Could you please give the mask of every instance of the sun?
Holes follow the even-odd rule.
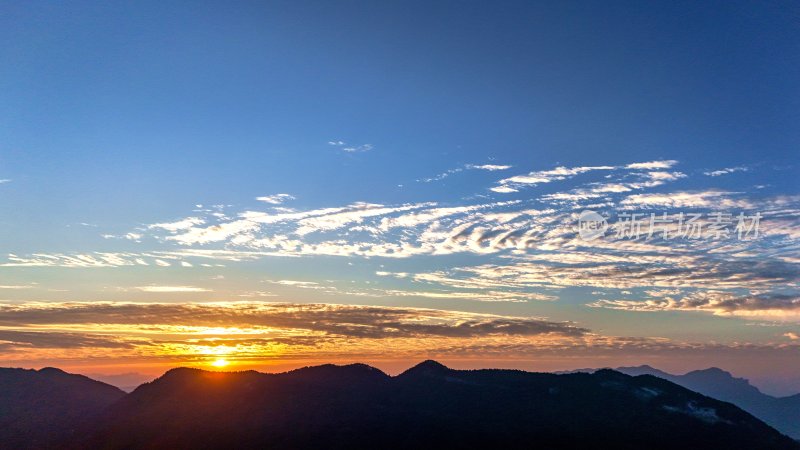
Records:
[[[211,365],[215,367],[224,367],[228,365],[229,363],[226,359],[220,358],[221,359],[217,359],[212,362]]]

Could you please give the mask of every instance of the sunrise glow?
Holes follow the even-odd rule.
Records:
[[[221,359],[221,358],[213,361],[211,364],[213,367],[220,368],[225,367],[229,365],[229,362],[225,359]]]

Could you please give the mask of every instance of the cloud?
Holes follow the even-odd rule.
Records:
[[[161,251],[138,252],[40,253],[24,256],[10,254],[0,267],[60,267],[83,268],[145,266],[165,272],[170,268],[220,266],[228,262],[244,262],[270,257],[299,257],[326,256],[384,258],[386,263],[400,258],[429,257],[431,262],[444,255],[470,255],[465,266],[414,273],[406,265],[402,272],[406,276],[388,288],[365,281],[344,288],[335,282],[316,284],[290,284],[291,280],[277,280],[287,288],[314,289],[321,295],[385,298],[417,297],[471,301],[534,301],[555,299],[554,291],[569,287],[585,287],[606,292],[611,300],[622,288],[643,296],[642,291],[680,291],[683,297],[694,291],[722,291],[741,298],[745,289],[755,295],[779,295],[797,287],[800,259],[795,257],[800,227],[800,196],[787,195],[755,199],[741,193],[712,190],[660,192],[632,192],[684,178],[682,173],[664,169],[674,162],[659,161],[621,166],[562,168],[530,173],[542,179],[556,179],[596,170],[603,174],[604,181],[589,181],[570,191],[505,202],[479,202],[469,198],[453,204],[435,202],[394,204],[360,202],[308,210],[268,207],[266,211],[250,210],[218,216],[215,209],[200,210],[185,219],[136,230],[151,243],[170,245]],[[735,233],[720,239],[689,240],[671,234],[668,240],[658,233],[635,240],[616,235],[620,225],[612,223],[606,236],[590,243],[580,239],[576,231],[578,205],[558,202],[592,200],[606,216],[613,206],[624,210],[686,207],[704,215],[703,230],[711,220],[709,213],[725,208],[759,208],[763,213],[760,238],[739,241]],[[397,273],[390,266],[376,276]],[[524,185],[509,184],[494,186],[514,188]]]
[[[371,144],[363,144],[356,146],[344,147],[342,150],[346,152],[352,153],[359,152],[365,152],[369,151],[373,149],[373,145]]]
[[[290,286],[298,286],[302,287],[319,286],[319,283],[307,281],[287,280],[264,280],[264,282],[269,283]]]
[[[77,268],[99,268],[132,266],[136,265],[145,266],[155,265],[164,267],[173,265],[166,261],[181,261],[189,258],[201,260],[213,260],[238,262],[252,260],[268,256],[277,256],[273,253],[264,252],[199,249],[180,249],[172,251],[159,251],[138,253],[118,252],[114,253],[100,252],[77,254],[65,254],[59,253],[49,254],[37,253],[27,257],[23,257],[13,254],[8,254],[8,262],[0,263],[0,267],[54,267]],[[209,264],[201,263],[200,265],[209,266]]]
[[[798,333],[790,332],[786,332],[788,333],[784,333],[783,336],[788,338],[791,340],[800,340],[800,336]]]
[[[9,179],[0,179],[0,184],[10,183],[13,180]]]
[[[650,171],[652,172],[647,172],[647,176],[652,180],[659,181],[673,181],[687,176],[681,172]]]
[[[321,255],[351,257],[408,258],[421,255],[447,255],[460,253],[480,255],[525,256],[544,273],[557,273],[566,258],[583,259],[588,263],[616,261],[627,253],[627,268],[620,263],[595,268],[604,277],[572,277],[564,272],[563,277],[585,286],[616,283],[629,286],[642,283],[626,275],[640,264],[655,264],[647,272],[661,288],[670,283],[693,284],[712,279],[706,270],[721,267],[719,274],[728,272],[716,258],[733,260],[725,266],[748,272],[767,265],[797,264],[800,259],[790,260],[792,242],[799,238],[798,198],[784,197],[761,199],[759,204],[764,213],[758,238],[751,242],[739,241],[735,232],[719,241],[678,238],[676,233],[670,233],[671,240],[664,240],[658,231],[648,239],[646,225],[639,241],[618,236],[619,224],[613,222],[606,236],[590,243],[580,240],[576,232],[577,214],[573,207],[537,209],[529,207],[533,201],[520,200],[447,206],[430,203],[387,205],[365,203],[303,211],[281,212],[244,211],[233,218],[208,218],[209,223],[163,234],[155,233],[153,241],[168,241],[180,244],[181,248],[167,251],[102,253],[9,255],[3,267],[64,267],[181,266],[185,262],[200,267],[223,262],[243,262],[272,256],[297,257]],[[716,209],[716,205],[750,205],[754,201],[738,194],[713,191],[709,192],[677,192],[623,197],[623,208],[698,205]],[[724,288],[747,286],[747,282],[764,283],[768,281],[730,278]],[[622,190],[612,182],[588,186],[587,190],[614,191]],[[753,260],[755,255],[762,255],[761,261],[750,268],[741,266],[740,262]],[[705,233],[712,218],[704,214],[702,225]],[[668,276],[670,269],[680,272],[683,280]],[[711,262],[704,259],[715,255]],[[689,267],[693,272],[683,273]]]
[[[18,348],[47,348],[72,349],[89,347],[94,348],[118,349],[131,348],[135,345],[130,340],[101,334],[60,332],[56,331],[33,331],[7,330],[0,329],[0,351]]]
[[[429,182],[439,181],[448,177],[451,175],[463,172],[467,170],[477,170],[494,171],[507,170],[513,166],[507,165],[484,164],[480,165],[472,164],[465,164],[465,165],[451,169],[432,177],[417,180],[418,182],[431,183]]]
[[[685,173],[677,172],[651,171],[652,172],[636,173],[632,175],[646,179],[643,181],[621,181],[601,183],[590,183],[584,188],[573,189],[568,192],[559,192],[545,195],[540,198],[545,201],[562,202],[566,201],[576,203],[585,200],[601,198],[611,198],[612,195],[659,186],[671,181],[686,177]]]
[[[546,294],[531,292],[507,291],[493,290],[471,291],[429,291],[407,290],[376,290],[372,291],[352,292],[352,294],[379,297],[383,298],[388,297],[421,297],[437,299],[444,299],[463,300],[483,302],[508,302],[521,303],[531,301],[556,301],[558,297]]]
[[[480,210],[489,209],[517,204],[518,200],[509,202],[502,202],[455,207],[443,208],[429,208],[416,212],[405,214],[399,216],[382,218],[378,228],[384,231],[399,227],[404,228],[410,228],[430,223],[439,219],[451,216],[463,214]]]
[[[645,207],[696,208],[751,208],[755,205],[746,199],[736,199],[731,197],[735,194],[731,192],[712,190],[706,191],[637,194],[631,195],[622,200],[621,204],[626,206]]]
[[[717,170],[703,172],[705,175],[714,177],[732,173],[737,172],[744,172],[749,170],[748,167],[742,166],[733,167],[725,168]]]
[[[642,300],[600,300],[588,305],[593,307],[634,311],[667,311],[671,310],[708,312],[718,315],[731,315],[767,319],[781,319],[800,320],[800,295],[769,293],[745,295],[737,295],[731,292],[710,290],[694,292],[681,297],[675,296],[667,296]]]
[[[550,301],[557,300],[556,296],[540,293],[530,292],[487,290],[457,291],[449,290],[414,290],[367,288],[349,288],[341,289],[333,285],[324,285],[316,282],[289,280],[263,280],[263,282],[305,289],[312,289],[324,294],[336,294],[340,296],[385,298],[398,297],[417,297],[439,299],[446,299],[485,302],[511,302]],[[402,273],[393,273],[382,271],[377,271],[376,276],[391,276],[397,278],[405,278]]]
[[[277,294],[267,291],[249,291],[239,294],[240,297],[246,297],[244,298],[253,297],[275,297],[278,295]]]
[[[415,308],[325,304],[227,302],[223,303],[58,303],[0,304],[0,324],[15,326],[101,324],[109,325],[219,327],[254,327],[309,331],[353,337],[372,338],[435,336],[462,337],[505,335],[535,336],[540,335],[582,336],[589,331],[568,322],[555,322],[542,319]]]
[[[398,278],[404,278],[408,277],[409,273],[407,272],[398,272],[394,273],[386,271],[375,271],[376,275],[381,276],[392,276]]]
[[[141,286],[135,288],[143,292],[156,293],[171,293],[184,292],[188,293],[203,292],[210,292],[210,290],[208,289],[190,286]]]
[[[427,206],[432,206],[431,203],[408,204],[395,207],[385,207],[385,205],[364,203],[356,203],[352,205],[347,210],[330,214],[319,215],[301,219],[296,223],[300,226],[294,231],[301,236],[309,233],[321,231],[327,231],[339,229],[350,223],[362,223],[364,219],[381,216],[385,216],[389,214],[423,208]]]
[[[343,141],[339,140],[332,141],[328,141],[328,145],[336,147],[347,153],[353,153],[368,152],[374,148],[372,144],[350,145]]]
[[[467,167],[469,169],[474,169],[490,171],[495,171],[506,170],[514,167],[510,165],[504,165],[484,164],[480,165],[468,164]]]
[[[518,192],[520,191],[516,188],[511,187],[506,185],[499,185],[501,186],[497,186],[490,188],[491,191],[499,193],[511,193]]]
[[[286,201],[293,200],[296,198],[289,194],[283,193],[273,195],[257,197],[256,200],[259,201],[271,204],[275,204],[275,205],[284,203]]]
[[[616,167],[610,166],[597,166],[575,167],[569,168],[561,166],[550,170],[531,172],[525,175],[519,175],[503,179],[497,182],[498,186],[491,188],[492,191],[501,193],[510,192],[514,192],[523,186],[529,185],[533,186],[554,181],[567,179],[579,174],[599,170],[612,170]]]
[[[762,344],[733,343],[729,344],[686,342],[654,337],[633,337],[601,335],[572,323],[547,320],[543,318],[485,314],[420,308],[350,305],[246,302],[198,303],[49,303],[0,304],[0,361],[5,365],[67,365],[83,358],[105,366],[139,364],[158,365],[200,365],[223,356],[237,364],[269,365],[273,362],[306,365],[311,361],[350,360],[370,361],[471,358],[486,361],[549,361],[570,366],[581,358],[588,360],[642,360],[671,358],[682,361],[718,361],[730,358],[768,367],[797,361],[796,354],[800,347],[794,343]]]
[[[94,253],[60,254],[50,254],[36,253],[28,257],[21,257],[14,254],[8,254],[8,262],[0,264],[0,267],[69,267],[75,268],[102,267],[113,267],[125,265],[134,265],[134,261],[124,259],[120,253],[106,253],[96,252]]]
[[[751,288],[774,289],[800,281],[800,275],[795,265],[775,260],[764,261],[754,260],[730,260],[726,257],[691,255],[651,255],[630,253],[626,256],[623,252],[618,258],[601,254],[559,254],[530,255],[532,262],[522,261],[502,265],[488,264],[451,269],[437,281],[453,286],[494,287],[552,287],[583,286],[615,289],[652,288],[745,289]]]
[[[204,224],[205,220],[201,218],[197,217],[188,217],[179,221],[164,223],[158,223],[149,225],[147,229],[162,229],[168,231],[175,232],[189,229],[195,226]]]
[[[324,208],[315,210],[273,213],[254,211],[246,211],[239,214],[239,218],[234,220],[204,227],[195,227],[188,229],[183,233],[166,237],[167,240],[173,240],[184,245],[199,244],[206,244],[234,238],[239,245],[249,243],[260,248],[284,244],[294,247],[302,243],[282,237],[275,237],[264,240],[255,240],[253,234],[266,225],[273,225],[287,223],[293,223],[297,225],[295,233],[303,235],[318,231],[328,231],[337,229],[349,223],[360,223],[366,218],[433,205],[429,203],[400,205],[395,207],[385,207],[381,205],[358,202],[344,207]]]
[[[132,241],[136,242],[140,242],[144,235],[140,232],[129,232],[123,235],[103,234],[100,235],[105,239],[123,239]]]
[[[636,163],[632,163],[625,166],[626,169],[645,170],[670,169],[673,166],[679,162],[675,160],[659,160],[657,161],[653,161]]]

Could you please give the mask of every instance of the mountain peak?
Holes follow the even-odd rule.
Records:
[[[184,367],[176,367],[178,368],[173,368],[164,373],[161,378],[168,377],[175,377],[196,375],[205,372],[201,369]]]
[[[419,367],[439,368],[448,369],[445,365],[442,364],[437,361],[430,359],[429,359],[422,362],[417,365]]]
[[[433,375],[444,374],[452,370],[438,362],[434,360],[426,360],[410,368],[401,374],[401,376],[405,375],[416,374],[429,376]]]
[[[625,367],[619,367],[615,370],[632,376],[647,375],[652,375],[658,377],[667,379],[667,378],[672,375],[659,369],[653,367],[649,365],[639,365],[641,366]]]
[[[37,372],[41,374],[46,374],[57,375],[66,374],[68,373],[60,369],[52,367],[45,367],[40,369]]]
[[[179,367],[170,369],[162,375],[149,383],[145,383],[145,385],[153,385],[167,383],[180,383],[189,380],[200,378],[205,373],[213,373],[211,372],[207,372],[201,369],[184,367]]]
[[[689,372],[685,375],[694,374],[703,374],[708,375],[723,376],[733,378],[735,377],[731,373],[720,368],[714,367],[709,367],[711,368],[697,370]]]

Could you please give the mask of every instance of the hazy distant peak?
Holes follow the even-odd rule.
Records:
[[[668,373],[648,365],[639,365],[641,366],[625,367],[620,367],[615,369],[623,373],[634,376],[641,375],[652,375],[664,378],[672,375]]]
[[[731,373],[720,368],[714,367],[709,367],[711,368],[702,369],[691,371],[685,374],[685,376],[694,375],[722,376],[726,377],[735,378]],[[744,380],[743,378],[740,379]]]

